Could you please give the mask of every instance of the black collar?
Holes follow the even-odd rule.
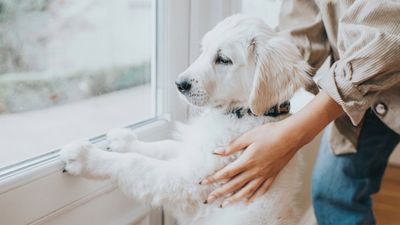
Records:
[[[276,117],[282,115],[288,114],[290,110],[290,102],[288,101],[286,101],[278,105],[276,105],[272,107],[267,111],[263,114],[263,116]],[[251,112],[250,108],[239,107],[235,107],[226,114],[233,114],[239,119],[246,115],[255,116],[257,116]]]

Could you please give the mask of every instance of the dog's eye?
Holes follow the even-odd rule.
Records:
[[[215,64],[218,64],[229,65],[233,64],[231,59],[223,55],[218,55],[216,59],[215,60]]]

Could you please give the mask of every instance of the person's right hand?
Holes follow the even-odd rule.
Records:
[[[232,195],[222,203],[221,208],[242,200],[251,201],[267,192],[274,179],[293,156],[304,144],[301,139],[302,135],[291,130],[291,125],[282,121],[277,122],[268,123],[250,130],[235,140],[229,145],[224,148],[218,149],[214,152],[222,157],[230,155],[244,149],[243,153],[238,159],[219,171],[203,180],[201,184],[208,184],[225,180],[229,180],[228,182],[211,193],[208,197],[207,202],[211,203],[221,196]]]
[[[212,192],[205,201],[210,203],[223,196],[232,195],[223,202],[222,207],[229,205],[244,199],[252,201],[266,192],[271,185],[274,179],[282,169],[302,146],[309,142],[325,127],[333,120],[343,113],[342,109],[336,102],[323,92],[320,92],[312,101],[299,112],[281,121],[272,123],[268,123],[250,130],[235,140],[226,147],[216,150],[215,153],[224,157],[243,149],[243,153],[238,159],[219,171],[201,181],[202,186],[208,184],[218,181],[224,181],[229,180],[226,184]]]

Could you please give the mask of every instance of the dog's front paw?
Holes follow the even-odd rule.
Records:
[[[90,149],[92,146],[90,142],[86,141],[80,141],[78,142],[74,142],[63,147],[60,152],[60,159],[66,164],[64,169],[63,172],[67,172],[73,175],[78,175],[82,174],[85,169],[86,169],[88,157]]]
[[[108,151],[119,152],[127,152],[132,150],[129,148],[132,148],[135,141],[136,142],[137,141],[137,137],[131,129],[123,128],[119,128],[111,130],[107,134],[107,139],[109,143],[107,149]]]

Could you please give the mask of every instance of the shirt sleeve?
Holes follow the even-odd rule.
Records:
[[[319,69],[330,53],[330,47],[322,20],[319,8],[313,0],[283,0],[280,11],[279,20],[278,31],[285,35],[288,35],[291,40],[298,46],[304,58],[314,69]]]
[[[346,114],[350,117],[353,125],[358,125],[362,119],[366,111],[373,103],[374,97],[378,92],[386,90],[400,82],[400,3],[391,1],[361,0],[363,1],[356,1],[345,11],[338,24],[338,34],[337,43],[339,56],[339,60],[334,63],[328,74],[322,77],[318,83],[321,89],[323,90],[341,105]]]

